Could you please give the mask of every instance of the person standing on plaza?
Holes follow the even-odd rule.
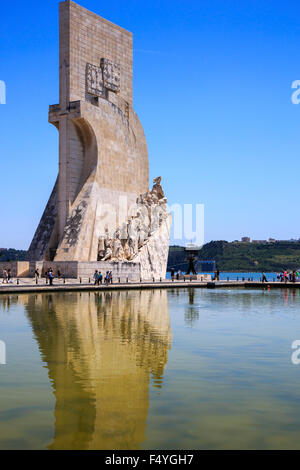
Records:
[[[49,272],[49,278],[50,286],[54,285],[53,284],[54,275],[52,269],[50,269]]]
[[[3,269],[3,279],[2,283],[7,283],[8,281],[8,277],[7,270],[5,269]]]
[[[102,285],[103,280],[103,276],[101,271],[99,271],[98,278],[97,283],[98,281],[98,285],[102,284],[100,285]]]
[[[97,285],[98,283],[98,270],[95,270],[94,277],[94,285]]]

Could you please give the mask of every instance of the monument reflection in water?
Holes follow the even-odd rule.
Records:
[[[149,403],[149,388],[151,376],[155,387],[160,387],[171,343],[171,333],[167,291],[140,291],[136,292],[75,293],[29,296],[26,308],[43,359],[46,363],[56,399],[55,412],[55,435],[49,449],[139,449],[141,444],[145,439],[145,434]]]

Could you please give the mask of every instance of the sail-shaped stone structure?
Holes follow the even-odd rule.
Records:
[[[166,208],[166,200],[161,187],[159,178],[154,181],[153,190],[149,191],[149,169],[147,145],[142,126],[133,108],[133,38],[131,33],[83,8],[72,1],[66,1],[59,4],[60,32],[59,73],[60,83],[59,104],[49,106],[49,122],[59,130],[59,170],[58,177],[29,249],[29,257],[31,261],[63,263],[63,271],[67,275],[68,263],[95,263],[99,262],[126,263],[127,270],[137,272],[136,265],[140,264],[140,278],[165,277],[171,220]]]

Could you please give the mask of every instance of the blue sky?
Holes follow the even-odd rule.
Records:
[[[299,155],[300,105],[291,104],[292,82],[300,78],[300,3],[295,1],[221,0],[191,1],[165,0],[152,2],[116,0],[112,2],[80,0],[81,5],[134,33],[134,106],[144,127],[148,144],[151,178],[161,174],[169,203],[205,203],[205,240],[233,240],[245,235],[258,239],[272,237],[283,239],[300,237],[300,220],[298,214],[300,160]],[[7,105],[0,105],[1,153],[1,214],[0,247],[11,247],[27,249],[49,196],[58,171],[58,132],[47,122],[49,105],[58,103],[58,0],[1,2],[0,29],[0,79],[5,81],[7,89]]]

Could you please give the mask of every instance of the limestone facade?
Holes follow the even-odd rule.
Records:
[[[60,83],[59,104],[49,106],[49,121],[59,130],[59,171],[56,183],[29,249],[29,256],[31,261],[80,262],[95,262],[99,259],[98,254],[99,239],[103,239],[128,219],[128,214],[139,196],[149,191],[149,168],[147,146],[143,129],[137,116],[133,109],[133,57],[132,34],[72,2],[60,2]],[[158,274],[165,277],[166,262]],[[131,256],[130,262],[140,262]]]
[[[6,271],[10,270],[12,275],[12,277],[27,277],[29,274],[29,262],[27,261],[14,261],[12,262],[0,262],[0,278],[4,277],[3,276],[3,270],[7,270]]]

